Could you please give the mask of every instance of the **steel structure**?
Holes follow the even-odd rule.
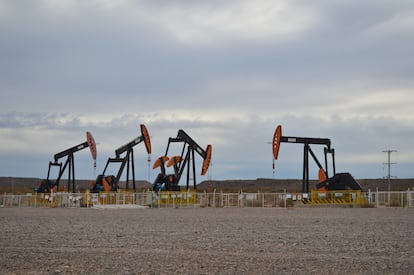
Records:
[[[333,174],[336,175],[335,162],[335,152],[333,148],[331,148],[331,140],[327,138],[314,138],[302,137],[282,136],[282,129],[281,125],[278,125],[275,131],[273,141],[273,155],[275,160],[277,160],[280,147],[280,143],[292,143],[303,144],[304,148],[303,159],[303,170],[302,193],[309,193],[309,156],[311,156],[314,161],[319,168],[319,178],[328,178],[328,154],[331,154],[332,160]],[[324,169],[322,165],[312,150],[310,145],[325,145],[324,149],[325,165]]]
[[[44,193],[56,192],[59,188],[59,183],[64,173],[68,168],[68,173],[67,190],[68,192],[72,191],[75,192],[75,174],[74,153],[89,147],[94,163],[94,167],[96,167],[96,159],[97,153],[95,140],[90,132],[86,132],[86,141],[80,144],[65,150],[54,155],[54,162],[50,161],[48,171],[47,178],[41,181],[39,185],[35,190],[35,192]],[[52,167],[59,167],[59,172],[58,177],[54,181],[50,179],[50,173]],[[66,161],[63,163],[58,161],[63,158],[66,157]]]
[[[130,172],[132,172],[132,178],[133,190],[136,190],[135,180],[135,176],[134,153],[133,148],[140,143],[144,142],[147,153],[151,155],[151,146],[150,137],[147,129],[144,124],[140,125],[141,136],[137,137],[128,143],[122,146],[115,150],[115,158],[108,158],[108,159],[102,174],[98,176],[94,185],[91,190],[91,192],[112,191],[117,191],[119,188],[118,184],[125,168],[127,168],[126,177],[126,189],[129,189],[129,180]],[[120,165],[119,169],[116,175],[105,176],[108,166],[114,163],[119,163]]]
[[[153,186],[154,191],[166,190],[167,191],[180,191],[179,183],[185,169],[187,169],[186,180],[186,189],[189,190],[190,180],[190,175],[192,172],[193,186],[194,190],[196,190],[195,152],[203,159],[201,175],[204,176],[207,172],[211,161],[212,147],[209,143],[205,150],[200,146],[186,133],[181,128],[175,138],[170,137],[168,143],[166,150],[165,155],[160,157],[154,162],[153,169],[160,168],[161,171],[158,175]],[[170,158],[168,157],[168,153],[171,143],[183,143],[183,147],[180,156],[174,156]],[[174,174],[166,174],[165,164],[169,167],[173,166]]]
[[[275,160],[277,159],[280,147],[280,143],[298,143],[304,145],[303,164],[303,170],[302,193],[309,193],[309,155],[312,157],[319,169],[318,175],[319,183],[315,186],[320,190],[344,190],[348,189],[355,190],[362,190],[361,186],[355,180],[350,173],[336,173],[335,162],[335,150],[331,146],[331,140],[327,138],[314,138],[302,137],[282,136],[282,129],[281,125],[278,125],[275,130],[272,144],[273,146],[273,155]],[[311,148],[310,145],[324,145],[324,152],[325,166],[323,167]],[[331,154],[332,164],[333,176],[329,178],[328,171],[328,154]]]

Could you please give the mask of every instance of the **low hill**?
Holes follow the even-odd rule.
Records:
[[[302,190],[302,180],[296,179],[262,179],[260,178],[255,180],[242,180],[204,181],[197,186],[197,190],[203,192],[213,192],[214,190],[221,192],[237,192],[241,191],[246,192],[285,192],[295,192],[300,193]],[[376,191],[377,189],[380,191],[388,191],[388,179],[357,179],[356,181],[360,184],[364,191],[369,191],[367,190]],[[414,179],[392,179],[390,185],[390,191],[401,191],[409,189],[414,190]],[[311,180],[309,184],[310,189],[316,189],[317,180]]]
[[[253,180],[219,180],[204,181],[197,185],[197,191],[202,192],[212,192],[216,189],[216,192],[281,192],[295,192],[300,193],[302,189],[302,180],[296,179],[268,179],[261,178]],[[0,177],[0,194],[7,193],[21,194],[32,193],[41,179],[37,178]],[[388,181],[385,179],[356,179],[365,191],[369,190],[374,191],[378,189],[380,191],[388,191]],[[393,191],[403,191],[409,189],[414,190],[414,179],[391,179],[390,189]],[[83,192],[90,188],[90,180],[76,180],[76,191]],[[136,190],[139,192],[153,188],[152,184],[147,181],[136,180]],[[67,188],[67,181],[62,179],[60,186]],[[310,189],[314,189],[317,181],[310,181]],[[120,187],[125,189],[125,182],[121,182]],[[132,189],[132,184],[130,181],[129,189]]]
[[[0,177],[0,194],[6,193],[23,194],[29,193],[33,193],[38,184],[42,179],[38,178],[30,178],[8,177]],[[76,180],[76,185],[75,189],[80,192],[84,192],[90,188],[90,182],[95,180]],[[152,188],[152,184],[147,181],[137,180],[135,182],[137,192],[138,191],[146,190]],[[65,188],[67,191],[67,180],[61,180],[59,188]],[[125,182],[120,182],[120,187],[125,189]],[[129,189],[132,189],[132,183],[130,179]]]

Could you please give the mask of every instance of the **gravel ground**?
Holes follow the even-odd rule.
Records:
[[[357,208],[295,208],[288,209],[279,208],[175,209],[120,209],[102,210],[92,209],[6,208],[0,209],[0,274],[299,274],[414,274],[414,209],[388,208],[365,209]]]

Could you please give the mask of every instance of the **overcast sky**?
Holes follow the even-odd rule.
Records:
[[[349,172],[357,178],[379,178],[387,176],[385,149],[398,150],[391,154],[391,175],[400,178],[414,178],[414,1],[297,1],[293,0],[197,1],[175,0],[170,1],[104,0],[87,1],[51,0],[0,0],[0,176],[46,177],[48,165],[54,154],[86,141],[85,132],[90,130],[98,144],[98,159],[95,171],[88,149],[75,153],[76,178],[91,179],[102,172],[108,157],[113,157],[115,149],[140,135],[139,124],[145,124],[151,136],[153,150],[151,163],[165,152],[169,137],[175,137],[179,129],[184,129],[203,149],[210,143],[213,147],[212,166],[207,176],[201,177],[201,158],[197,156],[197,181],[211,179],[302,178],[303,145],[282,144],[273,175],[271,142],[276,125],[282,125],[285,136],[330,138],[335,149],[337,172]],[[159,171],[149,169],[144,144],[134,147],[136,175],[138,179],[154,180]],[[322,162],[323,146],[311,146]],[[311,164],[310,178],[317,178],[316,165]]]

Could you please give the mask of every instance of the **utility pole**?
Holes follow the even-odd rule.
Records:
[[[388,149],[389,150],[384,150],[381,152],[387,153],[387,162],[385,163],[383,163],[387,165],[388,172],[387,176],[388,184],[388,203],[390,203],[390,190],[391,172],[391,165],[397,163],[392,163],[391,160],[391,153],[396,152],[397,152],[396,150],[392,150]]]

